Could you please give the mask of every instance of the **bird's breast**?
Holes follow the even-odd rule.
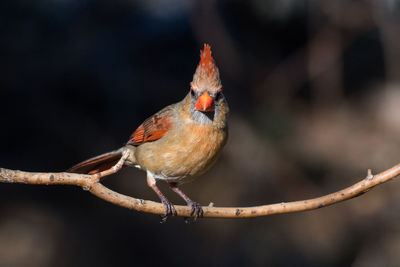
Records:
[[[226,142],[227,137],[227,133],[226,129],[216,128],[211,125],[201,125],[194,123],[190,123],[175,127],[168,132],[164,137],[154,142],[144,144],[137,147],[136,154],[137,163],[143,168],[153,173],[157,178],[175,181],[184,182],[204,173],[210,167],[214,164],[219,154]]]

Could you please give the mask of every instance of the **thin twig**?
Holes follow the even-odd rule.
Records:
[[[76,185],[88,190],[95,196],[119,206],[138,211],[156,214],[164,214],[164,207],[161,203],[139,199],[120,194],[104,186],[100,182],[100,178],[117,172],[123,165],[130,152],[126,151],[118,163],[110,169],[98,174],[89,175],[69,173],[36,173],[0,168],[0,182],[9,183],[41,184],[52,185],[57,184]],[[311,199],[258,206],[248,207],[212,207],[214,206],[203,207],[204,213],[204,217],[223,218],[243,218],[265,216],[275,214],[289,213],[316,209],[324,207],[356,197],[368,191],[378,185],[393,179],[400,174],[400,163],[391,168],[373,176],[369,169],[366,178],[357,183],[342,190],[320,197]],[[178,216],[190,217],[191,208],[186,206],[181,206],[175,205]]]

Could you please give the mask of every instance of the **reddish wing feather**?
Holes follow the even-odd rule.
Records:
[[[155,141],[159,139],[165,135],[172,126],[171,117],[172,110],[169,108],[165,108],[165,109],[157,113],[151,117],[145,120],[142,125],[139,126],[131,136],[127,144],[134,145],[139,145],[148,142]]]

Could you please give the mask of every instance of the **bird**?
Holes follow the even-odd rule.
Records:
[[[71,167],[67,172],[90,174],[94,174],[108,169],[114,166],[127,149],[130,153],[123,166],[135,167],[146,172],[148,185],[157,194],[165,208],[165,212],[161,217],[161,222],[165,222],[169,216],[176,216],[177,212],[174,206],[158,188],[157,181],[161,180],[167,182],[170,188],[180,196],[191,208],[191,216],[195,220],[203,215],[203,210],[200,204],[192,200],[178,187],[182,184],[189,182],[206,172],[216,161],[227,141],[228,135],[228,126],[227,121],[229,110],[226,98],[223,94],[219,71],[212,56],[210,44],[205,44],[200,53],[200,59],[190,84],[189,92],[180,102],[167,106],[147,119],[133,132],[125,145],[119,149],[86,160]]]

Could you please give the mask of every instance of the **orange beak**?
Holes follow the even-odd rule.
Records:
[[[209,95],[207,91],[203,93],[198,99],[195,106],[196,110],[204,112],[210,112],[214,111],[215,107],[213,98]]]

